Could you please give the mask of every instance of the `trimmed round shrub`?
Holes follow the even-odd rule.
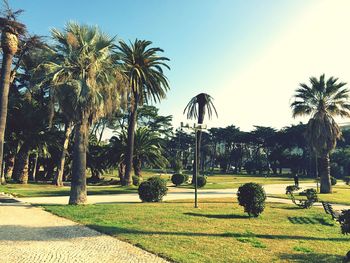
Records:
[[[172,183],[177,186],[183,184],[185,181],[185,176],[182,174],[181,174],[175,173],[177,174],[173,174],[171,178]]]
[[[335,177],[331,176],[330,179],[332,187],[333,186],[337,184],[337,179]]]
[[[204,176],[198,176],[197,181],[197,186],[200,188],[204,187],[206,185],[207,181],[206,177]]]
[[[142,178],[139,176],[134,175],[133,177],[132,175],[132,182],[134,186],[139,186],[142,181]]]
[[[247,183],[239,187],[237,194],[238,200],[240,205],[244,207],[244,211],[250,216],[258,217],[263,211],[265,207],[266,194],[262,186],[256,183]]]
[[[150,177],[148,180],[141,183],[138,189],[138,193],[140,198],[143,202],[158,202],[162,200],[162,199],[167,193],[166,181],[165,180],[160,178],[161,177]]]
[[[347,184],[345,185],[350,185],[350,176],[344,176],[343,181]]]

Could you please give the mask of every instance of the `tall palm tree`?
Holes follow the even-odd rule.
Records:
[[[17,53],[19,40],[18,39],[19,35],[24,35],[26,26],[16,21],[17,16],[22,12],[22,10],[12,11],[9,6],[6,0],[4,2],[4,10],[2,13],[3,17],[0,18],[1,40],[1,46],[3,54],[1,73],[0,82],[0,167],[2,167],[3,157],[4,142],[6,122],[7,117],[8,101],[9,90],[11,77],[11,68],[13,60],[14,55]],[[3,177],[1,177],[0,184],[4,183],[3,182]]]
[[[120,46],[118,47],[120,51],[119,55],[122,62],[122,69],[128,81],[130,96],[130,111],[128,121],[128,129],[127,148],[125,162],[126,165],[123,185],[131,185],[130,175],[132,170],[133,160],[135,128],[137,118],[137,114],[138,106],[146,104],[150,101],[158,102],[166,96],[166,93],[169,89],[168,81],[163,72],[163,67],[170,69],[166,62],[170,59],[158,56],[158,53],[164,51],[159,48],[148,47],[153,43],[151,41],[139,40],[137,39],[129,45],[122,41],[120,41]]]
[[[342,135],[339,127],[333,118],[334,116],[346,117],[350,117],[350,105],[348,101],[349,97],[349,90],[343,86],[347,84],[343,82],[338,82],[338,78],[330,77],[326,82],[325,78],[324,74],[318,79],[312,76],[310,79],[311,86],[301,83],[294,96],[295,100],[291,105],[294,117],[306,115],[312,115],[307,125],[307,129],[306,136],[312,150],[316,154],[316,158],[319,159],[318,165],[318,169],[321,182],[320,193],[332,193],[330,178],[329,153],[335,148],[337,139]]]
[[[72,177],[69,204],[80,204],[85,203],[87,199],[86,182],[86,155],[88,140],[89,128],[93,121],[100,117],[112,112],[119,106],[119,89],[121,89],[116,80],[117,70],[111,55],[114,47],[113,39],[102,32],[96,27],[92,27],[85,25],[79,25],[70,21],[62,32],[56,29],[52,29],[52,37],[55,42],[55,45],[47,62],[43,62],[42,66],[48,73],[46,80],[51,81],[51,96],[57,99],[60,107],[63,113],[68,119],[73,121],[75,128],[73,154]]]
[[[203,124],[206,112],[208,113],[209,120],[210,118],[211,120],[213,113],[213,111],[218,118],[218,115],[215,107],[213,103],[213,98],[209,95],[205,93],[201,93],[191,99],[187,105],[184,110],[184,115],[187,111],[187,119],[197,119],[197,123],[199,124]],[[198,130],[196,135],[197,137],[197,146],[196,144],[197,152],[197,158],[195,158],[193,166],[193,173],[192,182],[193,184],[197,173],[197,163],[199,163],[200,147],[202,132],[201,130]]]

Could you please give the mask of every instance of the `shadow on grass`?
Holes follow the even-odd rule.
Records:
[[[308,224],[315,225],[320,224],[326,226],[333,226],[335,225],[331,223],[327,220],[323,218],[319,217],[312,217],[314,218],[308,217],[288,217],[288,220],[293,224]]]
[[[282,254],[280,255],[280,259],[288,262],[304,262],[319,263],[323,262],[325,263],[338,262],[336,263],[342,262],[346,262],[344,257],[338,255],[326,254],[310,253],[306,253],[304,254]]]
[[[245,219],[250,217],[247,215],[228,214],[202,214],[187,212],[189,213],[184,213],[184,215],[194,216],[197,217],[202,217],[218,219]]]
[[[123,228],[115,226],[107,226],[92,224],[87,226],[101,232],[111,235],[125,234],[146,235],[169,235],[178,236],[201,237],[222,237],[243,238],[247,238],[252,237],[252,233],[236,233],[232,232],[218,233],[191,232],[183,232],[179,231],[175,232],[165,231],[146,231],[133,229]],[[341,238],[335,238],[303,236],[289,235],[283,235],[261,234],[253,234],[253,237],[258,238],[278,240],[304,240],[327,241],[342,242],[346,241],[350,241],[350,238],[345,237]]]

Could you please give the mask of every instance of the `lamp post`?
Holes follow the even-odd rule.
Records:
[[[197,147],[198,139],[197,135],[197,131],[201,131],[206,129],[208,125],[204,124],[200,124],[194,123],[192,127],[189,123],[184,124],[182,121],[181,123],[181,128],[185,128],[193,130],[195,133],[195,159],[194,157],[195,163],[195,181],[194,179],[195,187],[195,208],[198,208],[198,178],[199,172],[198,174],[199,166],[199,153]]]

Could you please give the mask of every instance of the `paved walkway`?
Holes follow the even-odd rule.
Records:
[[[98,232],[63,218],[51,214],[28,204],[20,203],[12,203],[10,199],[0,195],[0,213],[1,217],[0,224],[0,262],[9,263],[39,263],[44,262],[63,263],[80,262],[78,263],[115,262],[128,262],[132,263],[145,262],[166,262],[165,260],[132,245],[107,235],[102,234]]]
[[[97,195],[88,195],[88,203],[91,204],[123,203],[132,203],[141,202],[137,193],[131,193],[127,194],[119,194]],[[198,195],[199,199],[204,198],[230,198],[235,196],[237,189],[198,189]],[[53,197],[36,197],[18,198],[20,201],[33,204],[67,204],[69,197],[67,196],[57,196]],[[169,187],[168,194],[164,197],[164,201],[170,201],[186,199],[194,199],[194,190],[192,189],[183,188]],[[267,194],[285,194],[285,187],[291,184],[270,184],[268,185],[264,185],[264,188]],[[292,204],[292,201],[288,199],[267,197],[267,202],[277,202],[281,203]],[[299,185],[303,189],[311,188],[316,187],[316,183],[303,183]],[[334,204],[333,207],[337,210],[350,209],[350,206]],[[316,203],[315,206],[323,206],[319,203]]]

